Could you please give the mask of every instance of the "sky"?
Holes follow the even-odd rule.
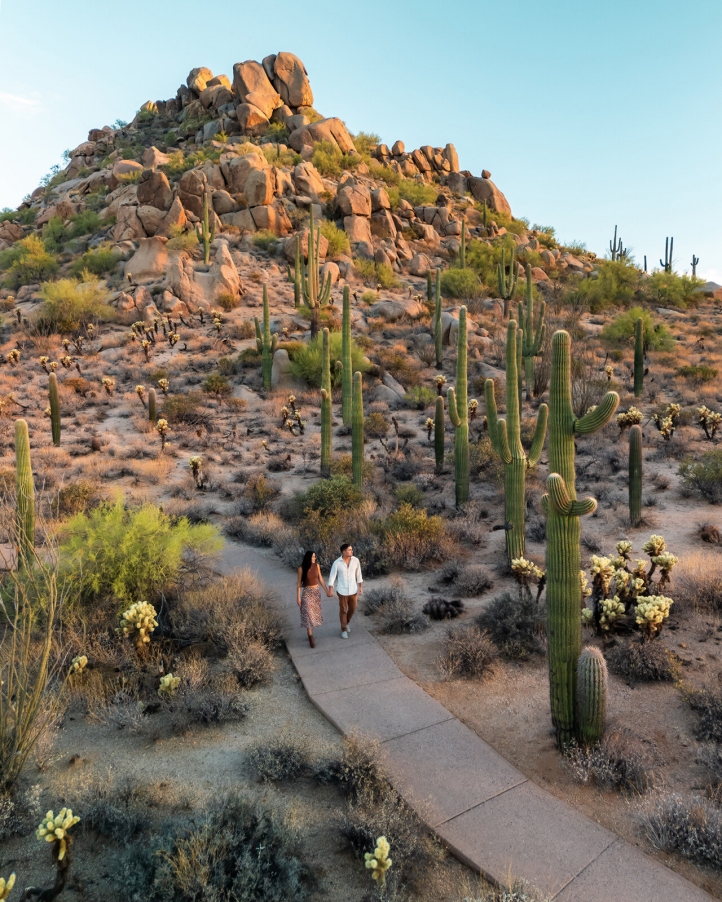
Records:
[[[690,271],[692,254],[699,256],[698,275],[722,283],[722,67],[719,62],[722,9],[721,0],[604,0],[490,3],[486,0],[415,0],[414,4],[376,0],[353,5],[330,0],[275,0],[271,3],[170,0],[87,0],[0,0],[0,207],[16,207],[64,153],[87,139],[88,129],[131,119],[144,101],[171,98],[193,67],[203,65],[232,77],[233,63],[287,50],[305,62],[319,112],[344,119],[351,131],[375,131],[388,145],[401,138],[408,148],[455,143],[463,170],[488,170],[518,216],[555,228],[560,242],[580,241],[601,256],[606,253],[615,227],[639,262],[646,253],[650,269],[663,257],[666,236],[674,236],[675,270]]]

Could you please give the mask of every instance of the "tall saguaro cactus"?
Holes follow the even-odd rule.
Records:
[[[660,264],[665,272],[672,272],[673,256],[673,238],[666,237],[665,242],[665,254],[664,261],[660,260]]]
[[[364,420],[362,374],[357,371],[353,376],[353,404],[352,427],[352,472],[354,484],[361,488],[363,481],[364,445]]]
[[[635,324],[634,372],[634,393],[635,397],[640,397],[643,392],[644,370],[644,323],[642,317],[639,317]]]
[[[632,527],[638,526],[641,520],[642,496],[642,430],[640,424],[631,425],[629,439],[629,514]]]
[[[699,258],[693,254],[691,263],[692,277],[694,280],[697,276],[696,269],[699,262]]]
[[[617,225],[614,226],[614,236],[613,240],[610,240],[609,244],[611,256],[611,260],[614,261],[622,257],[622,243],[621,236],[617,240]]]
[[[332,408],[330,362],[330,347],[329,330],[325,327],[322,332],[322,364],[321,387],[321,455],[320,465],[322,474],[326,475],[330,472],[332,432]]]
[[[549,412],[549,476],[547,482],[548,493],[543,496],[542,505],[547,515],[547,624],[551,712],[558,747],[563,750],[574,738],[576,692],[576,668],[581,646],[580,585],[581,554],[580,547],[581,528],[580,517],[594,512],[598,503],[592,498],[576,500],[575,441],[577,436],[590,434],[602,428],[614,414],[619,402],[617,392],[608,392],[598,406],[579,419],[574,415],[571,393],[571,340],[567,331],[558,331],[553,335]]]
[[[349,286],[345,286],[343,293],[342,336],[342,357],[341,362],[342,368],[341,372],[342,384],[342,417],[344,425],[351,425],[353,398],[352,400],[353,384],[351,340],[350,291]]]
[[[209,194],[208,185],[205,184],[203,192],[203,215],[201,223],[196,226],[196,233],[198,241],[202,243],[204,250],[204,264],[209,266],[210,260],[210,246],[215,238],[215,217],[209,225],[210,218],[209,213]]]
[[[435,455],[435,462],[437,474],[441,472],[443,468],[444,458],[445,436],[444,413],[444,398],[440,394],[436,399],[434,423]]]
[[[51,372],[49,376],[49,401],[51,421],[51,428],[53,444],[56,446],[60,446],[61,430],[61,422],[59,400],[57,378],[55,374]]]
[[[455,497],[457,506],[467,503],[469,496],[469,442],[467,360],[468,355],[467,340],[467,307],[461,306],[459,313],[456,388],[450,388],[447,394],[449,417],[456,430],[455,445]]]
[[[157,422],[157,397],[155,388],[151,387],[148,392],[148,409],[149,421],[154,424]]]
[[[548,409],[546,404],[540,405],[533,439],[528,455],[524,451],[521,441],[521,423],[517,376],[517,349],[523,338],[515,320],[510,320],[507,327],[506,364],[506,419],[498,419],[493,378],[485,381],[485,392],[488,428],[493,447],[504,465],[505,481],[506,548],[509,561],[525,556],[525,480],[527,468],[537,465],[543,446],[547,427]]]
[[[466,224],[465,220],[462,220],[461,227],[461,235],[459,255],[459,262],[460,268],[465,269],[466,267]]]
[[[303,296],[306,304],[311,312],[311,337],[318,335],[320,315],[320,308],[326,306],[330,298],[332,278],[329,272],[324,280],[320,273],[320,246],[321,228],[315,228],[313,206],[312,204],[308,240],[308,261],[305,269],[300,259],[301,267],[301,281]]]
[[[302,291],[302,285],[301,281],[302,275],[301,252],[300,247],[300,236],[296,234],[295,247],[295,257],[293,275],[289,266],[288,271],[288,279],[294,286],[294,305],[297,309],[301,305]]]
[[[436,362],[437,368],[441,368],[443,364],[443,345],[442,341],[443,333],[441,314],[442,314],[442,303],[440,283],[440,272],[437,268],[436,275],[435,302],[435,311],[433,321]]]
[[[254,316],[257,348],[262,356],[262,376],[264,389],[270,390],[272,386],[272,374],[273,356],[277,347],[277,339],[275,335],[271,336],[270,325],[270,317],[267,286],[264,282],[263,291],[263,329],[262,331],[257,317]]]
[[[499,296],[504,300],[504,317],[506,318],[509,313],[509,301],[513,296],[516,288],[518,272],[515,260],[515,246],[511,246],[511,258],[509,266],[509,273],[508,278],[506,273],[505,256],[506,249],[502,246],[502,256],[501,263],[497,265],[497,272]]]
[[[18,552],[18,567],[29,565],[33,558],[34,552],[35,517],[34,483],[32,471],[28,425],[24,419],[18,419],[15,423],[16,485],[16,525]]]
[[[524,308],[524,304],[520,301],[518,305],[519,325],[522,331],[521,354],[524,364],[527,401],[531,401],[534,387],[534,358],[540,355],[546,331],[546,326],[544,321],[545,313],[545,301],[541,302],[537,322],[534,326],[534,313],[533,290],[531,274],[531,264],[526,264],[526,313]]]
[[[593,647],[585,647],[579,657],[577,667],[577,708],[578,712],[577,729],[578,739],[585,745],[595,745],[602,737],[605,728],[607,691],[607,669],[605,660],[600,650]]]

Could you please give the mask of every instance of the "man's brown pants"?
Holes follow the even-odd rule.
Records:
[[[347,626],[356,610],[358,597],[357,594],[349,595],[342,595],[338,593],[340,616],[341,629],[345,630]]]

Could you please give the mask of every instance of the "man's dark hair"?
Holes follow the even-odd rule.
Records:
[[[340,546],[340,552],[343,553],[347,548],[351,547],[350,543],[345,543]]]

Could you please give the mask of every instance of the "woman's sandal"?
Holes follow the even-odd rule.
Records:
[[[309,643],[311,648],[315,648],[315,642],[314,638],[312,634],[311,633],[308,637],[309,639]]]

